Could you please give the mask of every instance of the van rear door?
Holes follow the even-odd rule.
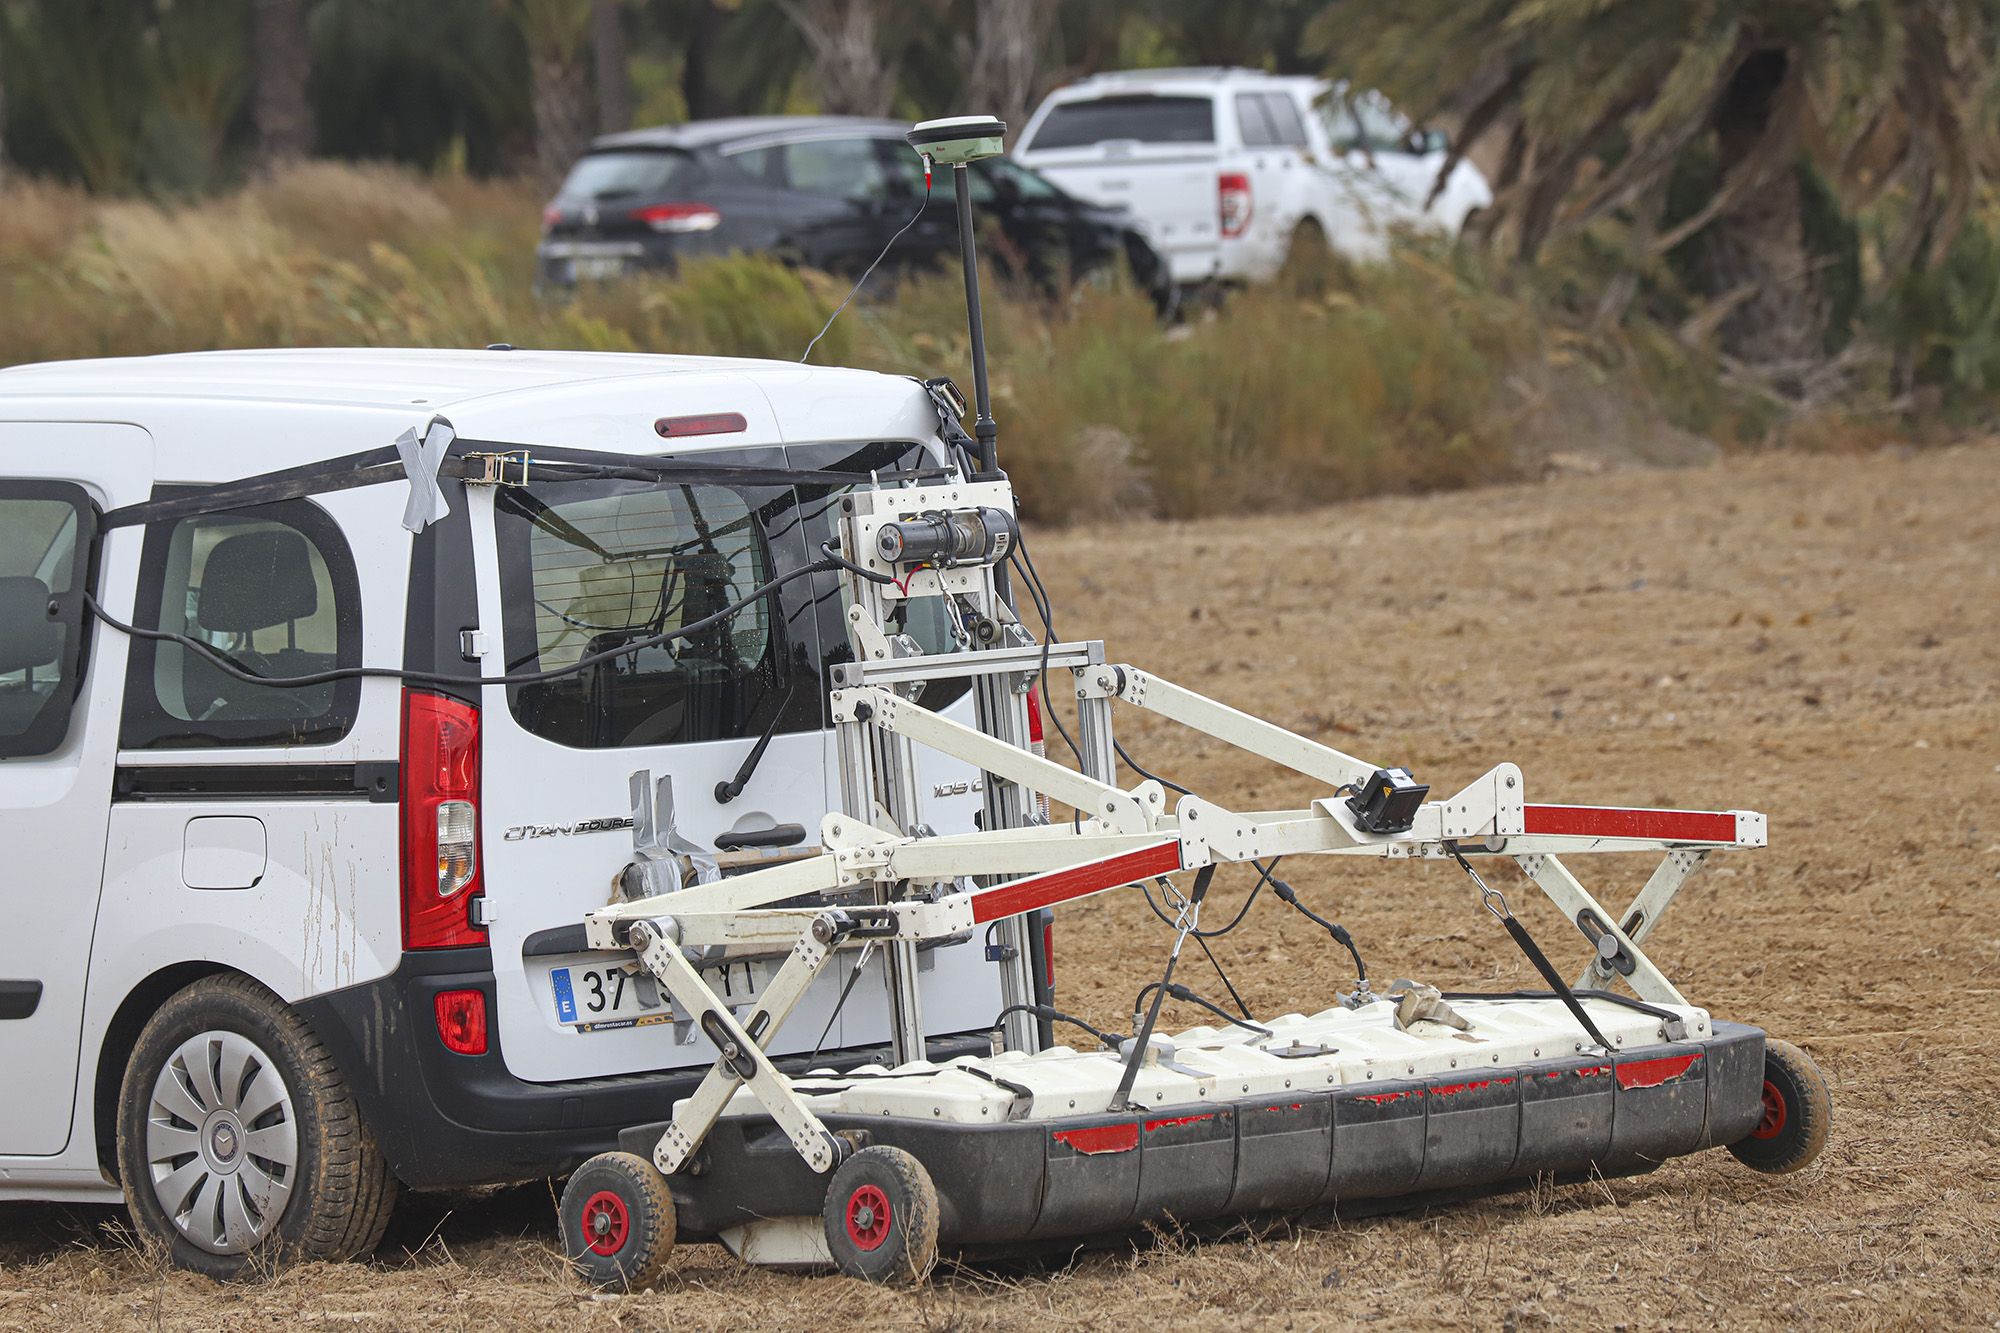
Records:
[[[483,687],[481,710],[481,848],[502,1050],[509,1070],[522,1079],[547,1082],[710,1063],[714,1050],[646,979],[624,973],[628,955],[591,954],[582,947],[581,917],[612,899],[616,875],[632,858],[630,776],[639,770],[670,779],[679,834],[704,849],[744,842],[749,855],[793,855],[814,842],[828,802],[822,751],[823,703],[815,669],[820,653],[811,589],[800,579],[694,638],[632,649],[584,670],[539,683]],[[483,627],[488,633],[485,673],[551,671],[701,619],[809,560],[792,488],[594,480],[479,491],[472,511]],[[773,1044],[778,1053],[811,1047],[831,1011],[838,981],[827,977]],[[713,980],[746,1003],[769,979],[773,964],[737,964]],[[781,449],[703,453],[720,464],[766,468],[783,465]],[[767,730],[772,740],[739,795],[724,801],[719,794]]]
[[[1218,241],[1218,152],[1215,97],[1205,94],[1121,90],[1100,96],[1067,97],[1045,108],[1030,125],[1014,156],[1078,197],[1101,204],[1129,206],[1145,226],[1152,244],[1170,264],[1176,280],[1196,280],[1213,275]]]

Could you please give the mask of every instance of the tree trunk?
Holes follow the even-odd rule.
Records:
[[[588,76],[588,63],[580,52],[545,48],[529,52],[531,99],[535,124],[537,165],[542,178],[550,184],[560,180],[591,141],[597,111]]]
[[[1704,235],[1700,271],[1706,294],[1713,300],[1744,292],[1741,302],[1722,322],[1718,331],[1721,350],[1752,365],[1803,371],[1822,358],[1829,311],[1815,258],[1807,246],[1801,185],[1796,165],[1788,155],[1765,182],[1715,219]],[[1756,152],[1768,132],[1789,72],[1789,58],[1784,51],[1762,51],[1747,58],[1715,110],[1719,181]]]
[[[307,88],[311,67],[311,52],[305,0],[254,0],[252,26],[252,59],[254,79],[253,119],[257,138],[256,161],[264,171],[309,154],[314,147],[315,125]]]
[[[781,7],[799,29],[811,53],[824,113],[882,117],[893,104],[895,85],[878,40],[878,0],[779,0]]]
[[[4,50],[0,50],[0,189],[4,189],[9,182],[11,171],[11,163],[6,150],[5,134],[7,121],[6,112],[6,95],[4,79]]]
[[[681,86],[688,117],[692,120],[711,119],[729,114],[729,110],[713,78],[712,58],[718,30],[721,25],[721,15],[715,0],[697,0],[684,53]]]
[[[633,96],[622,0],[592,0],[592,26],[593,60],[597,94],[597,128],[599,133],[613,133],[632,128]]]
[[[1056,0],[977,0],[969,61],[964,74],[963,105],[954,109],[965,114],[990,113],[1005,121],[1011,133],[1017,136],[1033,109],[1037,94],[1041,92],[1056,18]]]

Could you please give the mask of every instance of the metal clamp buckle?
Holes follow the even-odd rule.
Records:
[[[468,484],[522,487],[528,485],[531,460],[530,450],[524,449],[495,453],[468,453],[465,457],[480,464],[483,472],[466,479]],[[510,465],[518,468],[518,474],[509,475],[508,469]]]

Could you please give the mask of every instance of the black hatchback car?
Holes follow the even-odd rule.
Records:
[[[612,279],[636,270],[671,267],[679,258],[739,251],[764,253],[837,274],[856,277],[915,213],[925,188],[921,162],[902,137],[907,127],[897,122],[847,117],[765,117],[723,119],[603,136],[578,160],[546,209],[538,257],[538,283],[561,290],[582,281]],[[970,185],[975,211],[1000,232],[988,260],[1049,290],[1105,270],[1121,258],[1163,311],[1174,302],[1171,277],[1131,213],[1079,201],[1031,170],[1003,158],[974,163]],[[957,256],[957,212],[950,176],[941,168],[922,216],[886,257],[883,268],[907,270],[947,263]]]

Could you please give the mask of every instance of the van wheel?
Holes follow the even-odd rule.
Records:
[[[268,1275],[285,1261],[350,1260],[376,1248],[393,1208],[397,1186],[327,1048],[278,997],[248,977],[225,975],[200,979],[167,1000],[142,1030],[123,1076],[118,1117],[118,1159],[128,1205],[142,1232],[162,1246],[175,1265],[223,1280]]]

